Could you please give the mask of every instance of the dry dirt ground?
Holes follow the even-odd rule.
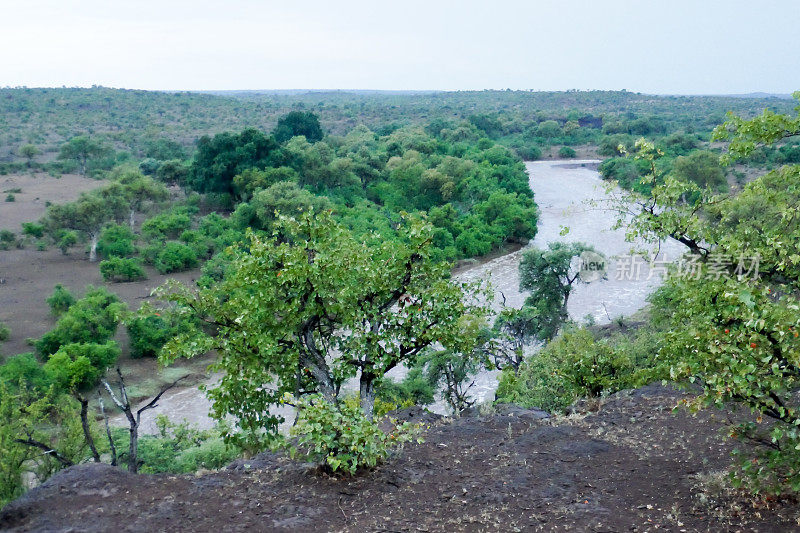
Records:
[[[636,391],[619,393],[605,400],[597,410],[562,418],[544,418],[541,412],[509,407],[491,414],[435,422],[427,432],[424,444],[410,445],[379,468],[348,479],[324,476],[308,465],[293,463],[280,455],[264,454],[249,460],[238,460],[224,470],[194,475],[130,475],[123,470],[103,465],[82,465],[63,471],[0,512],[0,530],[13,531],[434,531],[800,531],[796,500],[757,500],[726,487],[719,472],[730,464],[730,446],[719,439],[722,412],[703,412],[696,418],[681,411],[671,413],[681,394],[655,384]]]
[[[76,246],[67,257],[54,247],[45,251],[38,251],[32,243],[23,248],[0,251],[0,321],[9,326],[11,332],[9,340],[0,343],[0,364],[7,356],[32,351],[26,339],[37,338],[53,327],[55,322],[45,301],[57,283],[64,285],[78,298],[84,293],[87,285],[104,286],[115,293],[133,309],[137,309],[148,297],[152,289],[160,285],[169,278],[190,283],[201,274],[199,270],[163,275],[146,266],[148,279],[140,282],[124,283],[106,283],[102,280],[97,263],[89,263],[83,246]],[[76,199],[80,193],[101,186],[107,182],[74,175],[63,175],[60,179],[40,173],[0,176],[0,192],[21,189],[22,193],[15,193],[15,202],[4,202],[7,193],[0,195],[0,230],[7,229],[19,234],[22,222],[31,222],[40,219],[46,211],[46,202],[63,203]],[[182,382],[188,385],[201,379],[209,357],[183,364],[164,376],[153,359],[133,360],[124,355],[120,364],[133,388],[133,396],[137,398],[148,396],[157,392],[163,382],[171,382],[175,377],[186,373],[197,374],[196,379]],[[127,353],[127,337],[124,327],[120,327],[116,339]]]
[[[75,175],[64,175],[58,178],[42,173],[34,174],[19,174],[0,176],[0,191],[2,195],[0,199],[0,230],[5,229],[19,233],[23,222],[35,221],[45,214],[47,201],[56,204],[68,202],[77,199],[80,193],[102,186],[106,182]],[[20,188],[21,192],[13,192],[15,198],[14,202],[5,202],[6,196],[16,189]]]

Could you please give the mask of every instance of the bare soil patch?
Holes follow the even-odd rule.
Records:
[[[78,249],[65,256],[57,248],[39,252],[30,246],[23,249],[0,251],[0,279],[5,280],[0,285],[0,320],[9,326],[11,333],[9,340],[0,344],[0,362],[6,357],[20,353],[32,351],[26,339],[40,337],[55,325],[56,319],[52,317],[45,299],[51,294],[55,284],[60,283],[71,291],[77,297],[83,296],[87,285],[103,286],[120,297],[133,310],[138,309],[144,301],[149,299],[151,291],[169,279],[176,279],[185,283],[191,283],[202,274],[198,270],[162,275],[147,266],[148,279],[139,282],[121,283],[107,283],[102,280],[97,263],[90,263]],[[131,394],[132,398],[144,398],[157,392],[162,383],[174,380],[175,376],[187,373],[195,375],[195,379],[185,381],[184,385],[195,383],[205,378],[205,368],[211,360],[211,356],[184,361],[164,374],[154,359],[130,359],[126,354],[119,362],[132,387]],[[116,338],[123,348],[123,354],[127,353],[128,340],[125,328],[120,326]]]
[[[58,178],[42,173],[35,174],[14,174],[0,177],[0,230],[4,229],[19,232],[22,223],[36,221],[44,215],[47,208],[47,202],[58,204],[76,200],[81,193],[100,187],[106,182],[76,175],[66,174]],[[5,200],[9,192],[20,188],[21,192],[13,192],[14,202],[6,202]]]
[[[705,412],[696,417],[671,410],[682,394],[658,385],[618,394],[604,401],[598,410],[568,417],[541,419],[541,412],[509,407],[487,416],[476,415],[438,422],[428,430],[425,444],[411,445],[378,469],[348,479],[320,475],[312,466],[293,463],[282,455],[262,454],[250,460],[238,460],[224,470],[200,475],[134,475],[106,465],[82,465],[66,470],[0,512],[0,529],[11,531],[243,531],[248,530],[317,531],[798,531],[798,510],[795,500],[756,501],[742,492],[718,489],[709,481],[730,464],[730,445],[719,440],[722,413]]]

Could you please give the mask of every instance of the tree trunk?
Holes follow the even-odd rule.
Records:
[[[90,254],[89,258],[90,262],[95,262],[97,259],[97,248],[99,237],[98,232],[96,231],[91,234],[90,239]]]
[[[323,368],[314,364],[310,364],[309,367],[312,375],[317,383],[320,392],[326,400],[334,404],[336,400],[336,391],[327,368]]]
[[[372,372],[362,370],[360,378],[360,399],[362,411],[368,420],[372,421],[374,417],[374,405],[376,392],[374,387],[375,381],[375,376]]]
[[[130,436],[129,454],[128,463],[128,471],[132,473],[138,473],[138,426],[135,422],[131,421],[130,430],[129,428]]]
[[[94,462],[100,463],[100,456],[96,448],[93,437],[91,434],[88,418],[88,400],[79,394],[75,394],[76,399],[81,403],[81,411],[80,415],[82,427],[85,439],[91,451]]]
[[[108,417],[105,411],[104,404],[102,397],[98,392],[99,400],[99,404],[104,421],[106,433],[109,442],[109,446],[111,455],[111,466],[117,466],[117,451],[110,428],[109,423]]]
[[[130,209],[129,222],[131,231],[134,231],[135,221],[135,213],[134,209]]]

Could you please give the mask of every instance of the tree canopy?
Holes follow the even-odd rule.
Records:
[[[386,372],[400,364],[412,362],[425,349],[437,343],[447,347],[459,341],[459,319],[466,315],[483,316],[483,308],[470,300],[476,288],[450,281],[447,265],[431,260],[431,228],[409,219],[400,224],[398,241],[376,245],[363,244],[325,214],[306,213],[295,219],[283,218],[278,222],[281,239],[251,235],[248,250],[238,252],[225,279],[216,286],[196,292],[176,285],[161,293],[177,303],[179,309],[208,323],[210,330],[195,329],[169,341],[161,352],[163,362],[216,349],[221,355],[214,367],[224,373],[219,385],[210,390],[214,417],[235,416],[240,426],[254,438],[261,429],[273,436],[281,417],[272,410],[286,392],[296,395],[319,393],[329,401],[336,401],[342,383],[353,376],[359,379],[362,410],[371,419],[376,387]]]

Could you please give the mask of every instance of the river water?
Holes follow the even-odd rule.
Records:
[[[531,187],[540,210],[537,236],[529,246],[546,247],[548,243],[558,241],[588,243],[607,258],[607,278],[590,283],[577,285],[571,293],[568,308],[571,318],[582,321],[589,314],[597,324],[606,323],[617,317],[629,315],[644,307],[647,297],[660,283],[662,269],[659,262],[651,270],[641,258],[632,258],[629,254],[632,244],[625,241],[624,231],[611,229],[617,219],[614,213],[602,207],[609,197],[596,169],[599,161],[592,160],[526,162]],[[461,270],[457,278],[464,280],[488,280],[496,293],[495,309],[499,304],[501,291],[509,306],[520,307],[526,296],[519,291],[518,266],[524,249]],[[205,429],[214,425],[208,415],[210,403],[197,388],[184,388],[164,395],[155,409],[147,411],[142,420],[142,433],[155,433],[154,419],[157,414],[166,414],[174,421],[186,420]],[[484,371],[477,376],[470,391],[473,398],[481,402],[492,399],[497,383],[497,371]],[[662,245],[659,260],[674,260],[682,251],[678,243],[668,242]],[[430,407],[435,412],[446,413],[445,405],[440,401]],[[397,369],[390,374],[394,378],[402,377],[403,369]],[[125,418],[115,417],[112,422],[125,425]],[[565,235],[559,235],[565,227],[570,229]]]

